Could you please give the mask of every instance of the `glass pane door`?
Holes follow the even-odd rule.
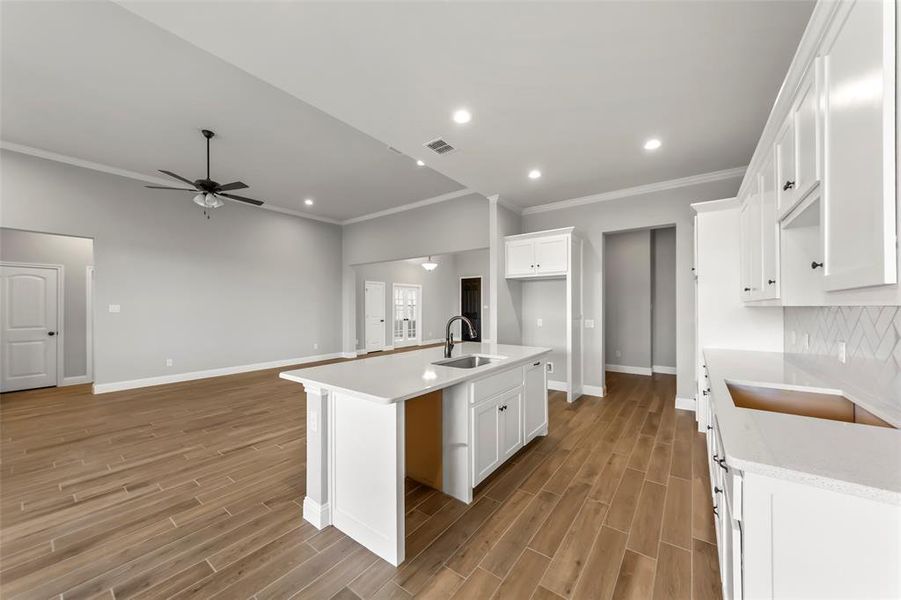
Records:
[[[419,325],[418,321],[420,305],[420,288],[416,286],[401,285],[397,284],[394,288],[394,334],[395,344],[412,343],[419,339]]]

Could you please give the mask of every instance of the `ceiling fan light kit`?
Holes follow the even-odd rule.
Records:
[[[207,167],[206,178],[192,181],[173,172],[165,170],[160,170],[161,173],[194,187],[192,188],[181,188],[162,186],[144,186],[148,188],[181,191],[186,191],[194,193],[193,201],[204,210],[204,214],[209,218],[208,210],[224,206],[224,198],[261,207],[264,202],[250,198],[223,192],[248,188],[243,182],[237,181],[226,184],[220,184],[210,178],[210,140],[216,135],[212,130],[203,129],[200,133],[206,138],[206,161]]]

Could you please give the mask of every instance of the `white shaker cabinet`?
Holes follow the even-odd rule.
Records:
[[[499,398],[495,398],[480,403],[471,409],[472,421],[473,442],[472,461],[473,487],[479,483],[500,465],[502,456],[501,443],[503,417]]]
[[[777,214],[779,220],[783,219],[790,211],[816,187],[820,180],[819,131],[817,92],[817,66],[819,62],[815,60],[804,74],[794,103],[782,128],[777,135],[775,145],[776,179],[775,183]]]
[[[742,298],[746,301],[758,300],[761,294],[762,274],[762,246],[761,223],[761,200],[759,191],[756,190],[746,199],[741,209],[740,218],[740,229],[741,289]]]
[[[545,362],[537,359],[525,367],[523,403],[523,425],[524,443],[528,443],[536,436],[547,433],[548,419],[548,403]]]
[[[761,277],[759,299],[770,300],[779,298],[780,244],[780,229],[777,218],[777,203],[776,174],[772,158],[764,164],[759,177],[759,193],[761,228]]]
[[[858,0],[841,3],[824,39],[820,52],[823,67],[825,244],[825,286],[828,291],[896,283],[897,273],[895,239],[896,232],[895,163],[895,1],[878,2]]]
[[[501,430],[500,434],[501,444],[501,460],[505,461],[518,451],[523,445],[523,423],[522,418],[523,388],[519,387],[504,394],[499,400],[499,405],[498,409],[501,415]]]
[[[521,277],[542,277],[565,276],[569,268],[569,249],[570,235],[548,235],[506,241],[505,250],[506,278]]]
[[[512,277],[529,276],[534,274],[535,270],[535,245],[534,240],[529,239],[521,240],[507,241],[505,248],[506,277]]]

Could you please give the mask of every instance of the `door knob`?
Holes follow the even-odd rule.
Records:
[[[55,336],[56,334],[56,332],[54,331],[48,331],[48,336]]]

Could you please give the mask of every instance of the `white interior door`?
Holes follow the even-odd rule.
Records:
[[[364,285],[365,344],[366,352],[380,351],[385,348],[386,331],[385,318],[385,282],[366,281]]]
[[[421,325],[420,321],[421,301],[421,287],[414,285],[395,284],[393,288],[394,342],[395,346],[413,345],[421,342]]]
[[[2,287],[0,302],[0,319],[2,323],[2,341],[0,345],[2,372],[0,379],[0,391],[5,392],[58,385],[58,271],[51,268],[1,266]]]

